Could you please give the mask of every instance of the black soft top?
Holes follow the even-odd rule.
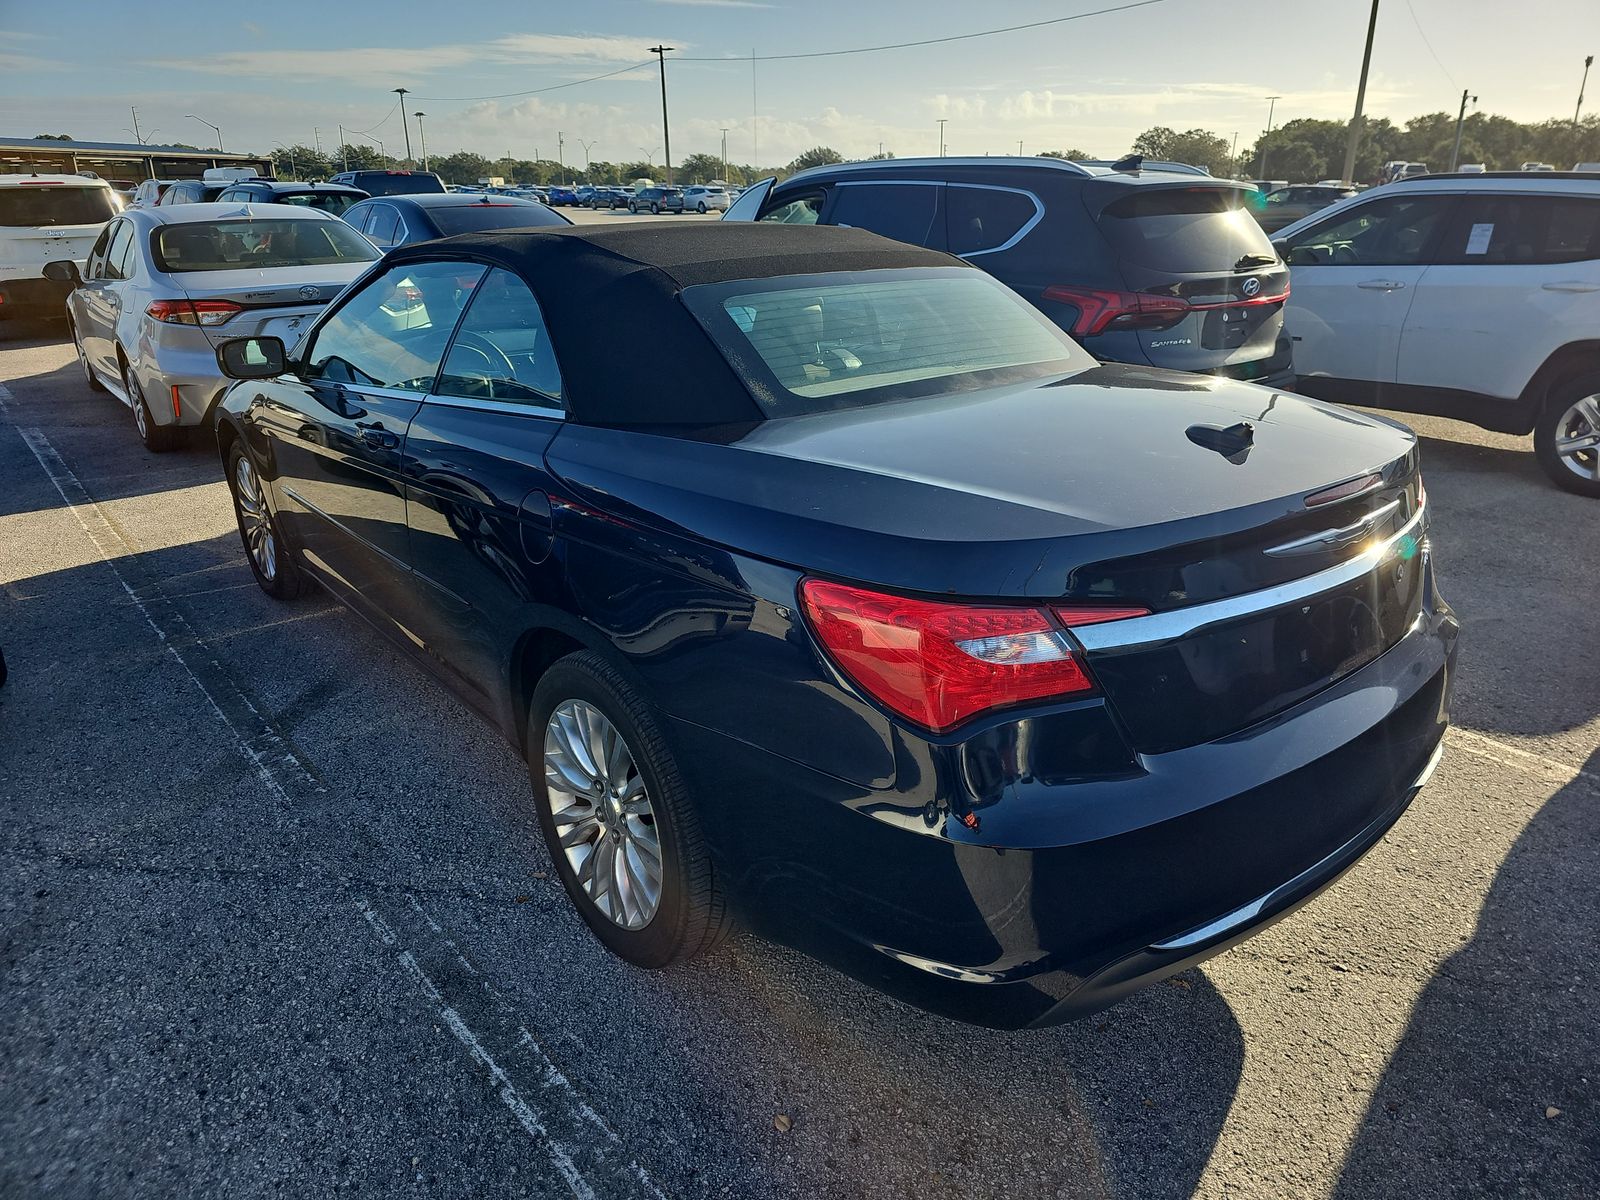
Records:
[[[540,304],[556,353],[570,416],[583,423],[624,426],[707,425],[760,421],[765,414],[677,295],[695,285],[820,273],[968,265],[948,255],[902,244],[859,229],[733,222],[700,222],[678,226],[631,223],[614,227],[579,226],[467,233],[390,252],[386,264],[441,258],[468,258],[506,267],[527,281]]]

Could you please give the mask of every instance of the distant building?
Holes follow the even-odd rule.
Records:
[[[261,177],[270,178],[274,173],[270,157],[194,150],[170,146],[0,137],[0,174],[60,173],[73,174],[90,172],[116,185],[134,185],[145,179],[200,179],[205,169],[217,167],[252,167]]]

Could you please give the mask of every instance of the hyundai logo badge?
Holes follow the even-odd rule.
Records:
[[[1247,278],[1242,285],[1242,291],[1246,297],[1254,297],[1259,293],[1261,286],[1260,280],[1256,278]]]

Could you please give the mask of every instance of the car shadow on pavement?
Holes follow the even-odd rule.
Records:
[[[1406,1030],[1378,1086],[1346,1160],[1335,1195],[1340,1200],[1403,1196],[1510,1196],[1575,1197],[1600,1195],[1600,1006],[1595,1005],[1595,963],[1600,960],[1600,844],[1595,817],[1600,810],[1600,751],[1593,753],[1580,775],[1554,793],[1522,832],[1494,878],[1471,940],[1440,966],[1420,996]]]

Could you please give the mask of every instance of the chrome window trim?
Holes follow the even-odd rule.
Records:
[[[1034,204],[1034,215],[1026,222],[1004,243],[987,249],[965,252],[957,256],[966,259],[1006,251],[1015,247],[1041,222],[1045,213],[1044,204],[1036,194],[1026,189],[987,184],[946,183],[946,188],[1007,192],[1024,196]]]
[[[477,410],[527,416],[537,416],[564,421],[567,414],[562,403],[552,398],[548,404],[538,404],[531,402],[515,402],[457,397],[431,391],[421,398],[427,406],[438,405],[470,410]]]
[[[1312,598],[1363,578],[1388,559],[1404,538],[1419,538],[1426,521],[1426,508],[1421,508],[1399,531],[1352,558],[1319,572],[1270,588],[1176,610],[1120,620],[1075,627],[1070,632],[1087,652],[1118,651],[1159,645],[1189,637],[1210,627],[1231,622]]]
[[[867,160],[851,163],[832,164],[809,168],[782,181],[784,186],[797,182],[808,183],[840,174],[938,167],[942,170],[951,167],[1017,168],[1049,170],[1068,173],[1085,178],[1095,177],[1097,172],[1070,160],[1026,156],[1020,157],[1003,155],[977,157],[959,156],[904,158],[889,160]]]

